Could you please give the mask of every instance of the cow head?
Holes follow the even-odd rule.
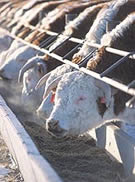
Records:
[[[68,135],[78,135],[83,133],[90,129],[97,127],[105,122],[106,119],[110,119],[112,117],[113,113],[112,104],[113,106],[113,97],[110,95],[112,94],[110,86],[87,75],[78,71],[73,71],[75,72],[64,74],[57,86],[57,88],[55,96],[54,106],[52,111],[49,117],[46,122],[46,127],[48,131],[49,132],[53,135],[57,136],[58,137],[62,137]],[[55,85],[55,83],[51,83],[50,86],[53,90],[53,85]]]
[[[47,67],[45,62],[41,56],[36,56],[32,58],[20,69],[18,81],[21,82],[22,78],[23,80],[22,99],[22,103],[27,106],[30,106],[31,109],[36,109],[39,105],[41,101],[44,90],[44,86],[42,86],[39,90],[35,90],[35,87],[38,82],[42,76],[46,74],[47,72]]]
[[[45,75],[45,76],[40,79],[36,87],[36,91],[40,87],[44,85],[45,85],[45,92],[43,96],[43,99],[41,104],[37,110],[37,113],[39,117],[45,120],[48,118],[52,110],[54,105],[54,101],[55,97],[54,98],[56,88],[57,87],[57,84],[55,84],[56,86],[53,90],[48,89],[50,84],[56,79],[57,79],[57,82],[54,82],[57,83],[58,82],[58,76],[59,78],[65,73],[67,73],[72,71],[72,67],[69,65],[64,64],[60,66],[59,66],[50,72]],[[46,94],[47,96],[47,97],[45,96]]]

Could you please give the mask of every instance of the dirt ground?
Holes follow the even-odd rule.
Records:
[[[7,103],[28,132],[31,137],[38,148],[40,152],[50,163],[62,179],[65,182],[122,182],[124,177],[124,173],[123,166],[119,163],[113,160],[106,154],[105,150],[100,149],[95,146],[95,142],[93,139],[86,135],[75,138],[62,139],[58,139],[54,138],[47,133],[44,128],[33,122],[33,114],[27,111],[27,112],[21,107],[20,96],[20,90],[19,86],[12,83],[6,81],[0,80],[0,94],[3,96]]]
[[[2,137],[0,133],[0,182],[22,182],[24,181],[22,177],[18,167],[14,161]]]

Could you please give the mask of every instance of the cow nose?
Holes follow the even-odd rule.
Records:
[[[0,71],[0,77],[5,78],[4,76],[4,72],[5,72],[3,68],[1,68]]]
[[[48,121],[47,120],[46,127],[47,131],[52,135],[56,137],[61,137],[59,138],[64,137],[67,135],[67,130],[64,129],[60,127],[59,121],[57,120],[52,119]]]
[[[0,75],[1,77],[4,72],[4,69],[2,67],[0,70]]]
[[[58,122],[59,124],[58,120],[57,120],[51,119],[53,120],[49,120],[48,125],[48,130],[51,131],[56,130],[60,127],[58,127]]]

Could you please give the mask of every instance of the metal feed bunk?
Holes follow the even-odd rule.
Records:
[[[67,59],[69,55],[73,55],[74,53],[85,41],[71,36],[66,36],[61,33],[58,33],[42,29],[35,26],[31,25],[27,22],[19,18],[18,21],[19,19],[22,23],[24,22],[23,26],[26,28],[28,28],[33,31],[34,30],[36,30],[40,32],[41,33],[45,32],[48,36],[45,40],[41,41],[42,42],[38,46],[28,42],[27,41],[20,38],[10,32],[9,31],[9,36],[10,36],[15,39],[20,41],[29,46],[40,51],[41,52],[46,54],[57,60],[70,65],[74,68],[79,70],[91,76],[108,84],[124,92],[133,96],[127,103],[127,106],[129,102],[134,102],[135,98],[135,89],[133,88],[135,83],[135,80],[134,80],[130,83],[127,85],[125,85],[105,76],[121,64],[126,61],[128,57],[132,59],[135,59],[135,52],[129,52],[116,49],[110,47],[106,47],[106,51],[111,53],[119,55],[123,57],[114,64],[110,66],[110,67],[100,74],[97,73],[93,71],[88,70],[82,66],[84,66],[84,65],[89,59],[92,55],[92,53],[90,53],[80,62],[82,63],[78,65],[74,63]],[[62,57],[54,53],[54,51],[60,47],[65,43],[69,41],[71,41],[78,44],[65,55]],[[58,37],[64,37],[64,38],[63,42],[62,42],[53,49],[50,51],[48,50],[50,46],[54,43],[57,38]],[[90,47],[100,48],[101,45],[99,44],[89,42],[88,45],[92,46]],[[2,22],[1,25],[2,28],[2,24],[6,22]],[[8,17],[6,20],[9,19]],[[27,36],[29,35],[28,33]]]

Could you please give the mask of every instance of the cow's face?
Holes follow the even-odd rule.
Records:
[[[46,127],[49,132],[54,135],[60,137],[67,135],[77,135],[85,132],[90,129],[94,128],[102,124],[104,115],[106,112],[107,108],[111,102],[111,91],[109,86],[105,84],[101,86],[105,85],[105,88],[103,89],[99,86],[96,85],[95,79],[82,73],[78,72],[74,72],[72,73],[68,73],[64,75],[59,83],[56,91],[55,100],[54,106],[51,114],[46,123]],[[103,110],[100,110],[100,106],[102,107],[103,105]],[[107,102],[106,104],[106,100],[107,98]]]
[[[41,63],[36,63],[38,64],[34,67],[28,70],[24,73],[23,80],[22,98],[22,101],[24,105],[30,106],[30,107],[35,109],[35,111],[41,102],[44,90],[44,86],[43,85],[40,89],[36,90],[35,91],[35,87],[40,78],[45,74],[46,68],[45,70],[45,65]]]

